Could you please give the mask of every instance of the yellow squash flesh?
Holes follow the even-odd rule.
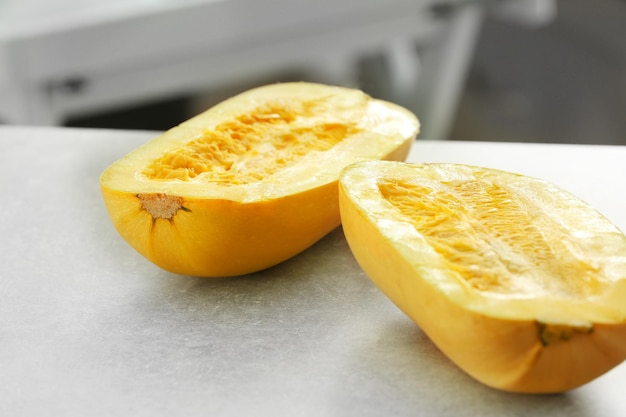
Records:
[[[491,169],[453,164],[410,164],[399,162],[376,161],[355,164],[345,169],[339,181],[340,207],[343,229],[352,252],[367,275],[401,310],[409,316],[454,363],[482,383],[502,390],[531,393],[562,392],[585,384],[621,363],[626,357],[626,236],[594,209],[571,194],[546,181]]]
[[[310,83],[284,83],[257,88],[229,99],[157,137],[116,162],[104,171],[99,182],[108,212],[117,231],[135,249],[158,266],[175,273],[211,277],[236,276],[261,270],[282,262],[309,247],[340,224],[337,191],[337,181],[342,167],[354,162],[375,159],[404,160],[420,128],[415,116],[404,108],[372,98],[357,90]]]

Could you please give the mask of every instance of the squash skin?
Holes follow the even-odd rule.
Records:
[[[434,283],[438,272],[426,263],[420,263],[420,253],[383,235],[368,210],[356,202],[351,194],[353,183],[345,180],[343,176],[368,164],[364,162],[344,169],[339,186],[339,201],[343,230],[350,248],[360,266],[377,287],[426,333],[433,342],[450,360],[475,379],[486,385],[500,390],[522,393],[559,393],[578,387],[598,377],[626,360],[626,316],[612,321],[584,323],[574,321],[569,323],[542,323],[540,319],[497,317],[457,302]],[[615,293],[620,294],[626,299],[626,280],[617,282]],[[546,337],[552,330],[554,337]]]
[[[170,220],[156,219],[153,226],[151,216],[143,211],[135,195],[117,192],[104,188],[102,190],[111,219],[116,229],[129,244],[148,259],[165,270],[179,274],[206,277],[225,277],[242,275],[267,268],[286,260],[312,245],[339,225],[338,202],[334,196],[338,187],[332,183],[298,195],[267,201],[244,203],[227,200],[186,199],[184,205],[189,212],[180,212]],[[326,210],[320,210],[318,204],[324,204]]]
[[[244,275],[265,269],[285,261],[308,248],[340,224],[337,187],[337,177],[323,180],[313,186],[268,197],[260,195],[256,198],[241,201],[227,196],[211,195],[204,199],[200,192],[189,196],[172,190],[169,184],[149,184],[148,194],[157,192],[182,199],[182,207],[172,218],[154,218],[142,207],[139,197],[142,187],[126,190],[108,185],[111,167],[102,174],[100,185],[105,204],[113,225],[126,242],[153,263],[168,271],[179,274],[203,277],[227,277]],[[208,124],[213,119],[223,119],[237,107],[237,100],[244,102],[251,100],[249,94],[245,93],[240,97],[235,97],[195,117],[155,139],[154,143],[164,143],[171,137],[177,140]],[[402,114],[413,127],[413,132],[405,137],[389,140],[396,145],[381,147],[374,158],[405,159],[419,130],[419,121],[407,111],[389,103],[384,105]],[[293,88],[295,96],[302,89],[315,92],[318,88],[323,93],[350,90],[326,86],[295,82],[293,85],[275,85],[282,90]],[[259,100],[259,93],[252,91],[253,100]],[[272,91],[273,86],[268,86],[263,87]],[[149,142],[141,148],[151,147]]]

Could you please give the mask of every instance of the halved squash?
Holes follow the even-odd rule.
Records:
[[[364,271],[380,289],[426,333],[445,355],[474,378],[492,387],[509,391],[533,393],[561,392],[582,385],[616,366],[626,358],[626,236],[594,209],[573,195],[548,182],[522,175],[484,168],[454,164],[411,164],[399,162],[375,161],[355,164],[345,169],[339,179],[340,209],[343,229],[352,252]]]
[[[342,167],[357,161],[376,159],[405,159],[419,130],[418,120],[411,112],[394,104],[374,99],[357,90],[310,83],[284,83],[257,88],[233,97],[168,131],[127,155],[105,170],[100,179],[101,189],[108,212],[116,229],[127,242],[148,259],[166,270],[181,274],[212,277],[242,275],[273,266],[303,251],[340,224],[337,196],[337,181]]]

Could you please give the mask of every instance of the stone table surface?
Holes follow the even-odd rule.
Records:
[[[98,177],[105,167],[158,132],[0,126],[0,189],[3,193],[0,220],[0,416],[201,416],[212,415],[237,416],[519,416],[616,417],[624,415],[626,364],[582,387],[559,395],[519,395],[492,390],[474,381],[444,357],[422,332],[373,286],[352,257],[340,227],[304,253],[276,267],[248,276],[225,279],[202,279],[171,274],[152,265],[123,242],[110,223],[100,195]],[[515,171],[552,180],[595,206],[622,229],[626,229],[626,194],[624,190],[626,147],[581,145],[457,142],[417,140],[409,160],[470,163]]]

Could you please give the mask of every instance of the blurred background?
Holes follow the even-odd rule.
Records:
[[[315,81],[360,88],[373,96],[400,103],[414,111],[423,123],[422,139],[618,144],[626,145],[626,0],[331,0],[108,0],[0,0],[0,124],[166,130],[230,96],[261,84],[288,81]]]

